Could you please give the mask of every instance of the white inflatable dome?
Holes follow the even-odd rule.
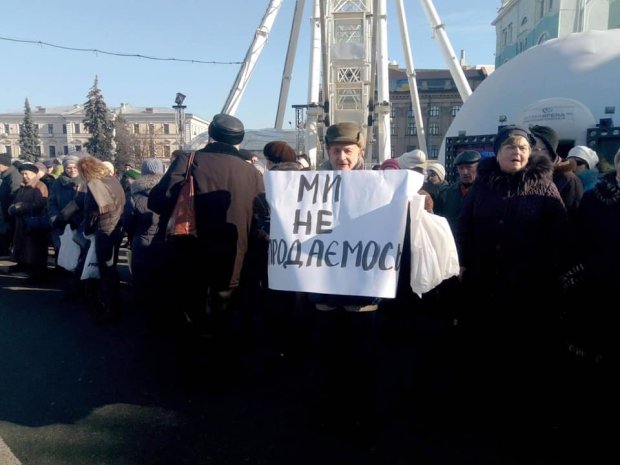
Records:
[[[297,142],[297,130],[282,130],[267,128],[268,129],[250,130],[246,130],[245,135],[240,147],[251,151],[259,155],[262,154],[263,147],[269,142],[279,140],[287,142],[291,147],[296,148]],[[188,144],[189,150],[197,150],[205,146],[208,142],[209,137],[207,130],[192,139]]]
[[[575,140],[575,145],[586,145],[586,128],[595,126],[602,118],[614,118],[613,110],[620,112],[620,93],[617,86],[620,81],[620,29],[574,33],[562,38],[550,40],[527,50],[498,68],[484,80],[463,105],[447,132],[445,137],[455,137],[464,131],[467,136],[495,134],[499,125],[509,124],[542,125],[553,127],[561,139]],[[438,158],[445,163],[445,138]],[[506,117],[504,122],[500,122],[500,116]]]

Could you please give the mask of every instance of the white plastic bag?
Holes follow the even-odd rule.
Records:
[[[99,268],[95,251],[95,235],[87,235],[86,239],[90,240],[90,245],[86,257],[83,270],[81,276],[81,280],[90,279],[100,279],[100,275]]]
[[[413,291],[419,296],[431,290],[447,278],[458,275],[459,271],[458,255],[455,242],[447,220],[440,216],[429,213],[424,210],[424,197],[416,194],[410,202],[410,216],[411,222],[410,226],[411,240],[411,275],[410,284]]]
[[[60,245],[58,254],[57,265],[69,271],[74,271],[77,266],[81,250],[78,244],[73,241],[73,232],[69,224],[67,224],[62,235],[60,235]]]

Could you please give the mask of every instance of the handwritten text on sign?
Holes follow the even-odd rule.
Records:
[[[394,297],[402,253],[407,209],[407,198],[420,187],[423,177],[406,170],[387,171],[356,171],[350,172],[334,171],[302,172],[270,171],[265,174],[266,193],[271,210],[271,221],[269,263],[269,282],[272,289],[349,295],[362,295],[382,297]]]

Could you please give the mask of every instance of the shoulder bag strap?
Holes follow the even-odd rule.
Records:
[[[188,164],[185,177],[185,180],[189,179],[191,171],[191,168],[195,154],[195,151],[192,151],[190,154],[188,161]]]

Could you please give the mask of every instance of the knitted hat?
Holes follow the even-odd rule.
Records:
[[[559,138],[557,132],[553,128],[546,126],[540,126],[536,125],[530,127],[530,132],[536,137],[540,138],[546,147],[550,154],[553,161],[555,161],[558,157],[557,150],[559,143]]]
[[[211,138],[216,141],[233,145],[239,145],[243,140],[245,132],[243,123],[240,120],[233,116],[225,114],[216,114],[208,127],[208,133]]]
[[[54,160],[52,159],[46,159],[42,162],[46,168],[47,169],[52,168],[54,165]]]
[[[599,158],[596,152],[586,146],[574,146],[568,153],[567,158],[575,158],[580,159],[587,163],[589,169],[595,168],[599,161]]]
[[[438,176],[441,182],[445,181],[446,172],[444,166],[442,165],[438,162],[432,162],[434,163],[429,163],[427,167],[427,171],[431,171],[435,172]]]
[[[497,134],[494,139],[494,151],[496,155],[498,153],[501,146],[509,137],[514,136],[520,136],[525,137],[529,141],[531,145],[534,145],[536,142],[531,133],[528,129],[522,126],[516,125],[507,125],[500,128]]]
[[[71,164],[76,165],[79,160],[79,157],[72,155],[68,156],[67,156],[64,158],[62,163],[64,168]]]
[[[141,168],[141,175],[156,174],[164,174],[164,169],[163,164],[161,160],[157,158],[148,158],[143,161]]]
[[[426,165],[426,154],[422,150],[417,149],[404,153],[397,159],[401,169],[405,169],[424,168]]]
[[[275,164],[283,162],[296,162],[296,154],[294,149],[290,145],[283,141],[273,141],[266,144],[263,149],[263,153],[266,158],[271,162]]]
[[[24,162],[19,165],[18,169],[20,173],[23,171],[30,171],[36,174],[37,173],[39,172],[39,168],[36,164],[29,162]]]
[[[384,170],[392,170],[392,169],[396,170],[400,169],[400,167],[398,159],[394,158],[390,158],[383,161],[380,166],[379,169]]]
[[[47,168],[44,163],[40,162],[35,162],[35,164],[39,170],[39,172],[47,172]]]
[[[334,143],[356,144],[361,147],[365,147],[365,137],[361,127],[359,124],[351,122],[342,122],[329,126],[325,135],[325,141],[327,145]]]

